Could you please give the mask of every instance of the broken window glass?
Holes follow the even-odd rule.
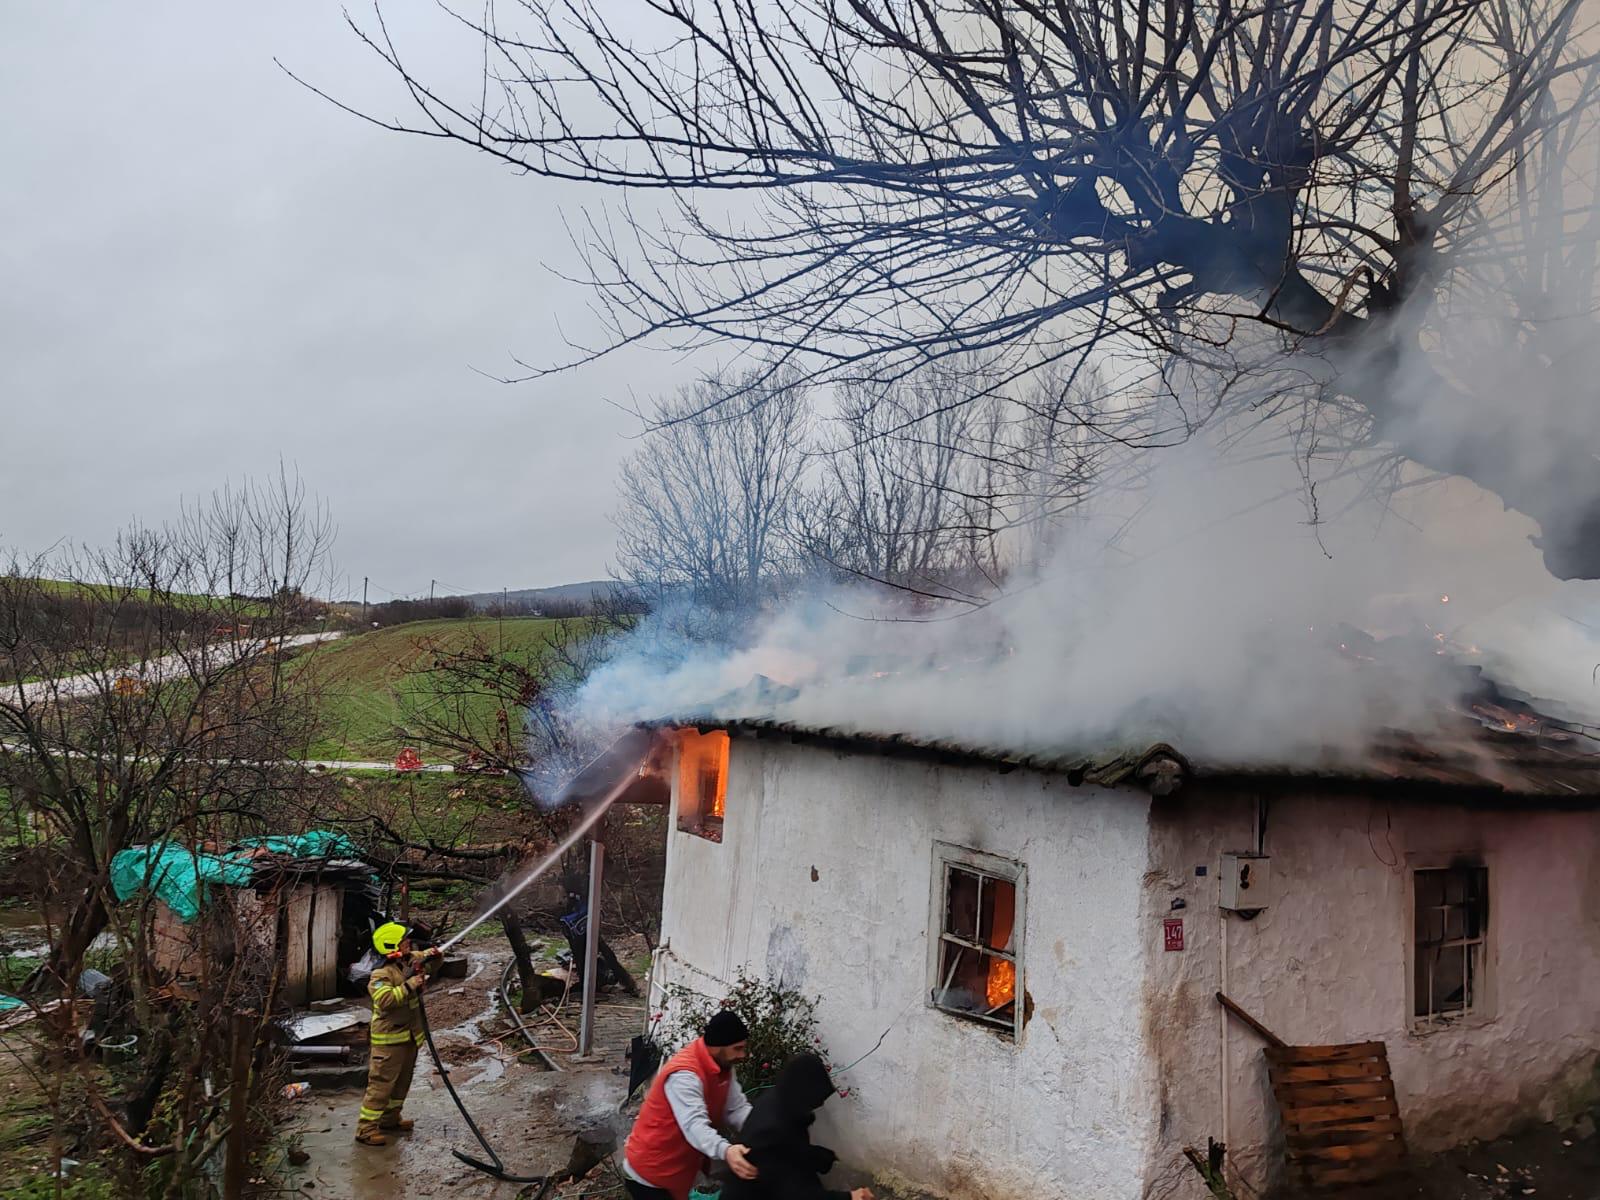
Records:
[[[1016,1027],[1019,971],[1015,935],[1017,882],[966,865],[944,862],[942,928],[932,1000],[941,1009],[1012,1031]]]
[[[1461,865],[1438,869],[1420,869],[1414,872],[1414,1017],[1426,1022],[1448,1020],[1469,1013],[1481,1006],[1485,939],[1488,923],[1487,868],[1480,865]]]

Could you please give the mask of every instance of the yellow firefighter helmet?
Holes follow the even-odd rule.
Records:
[[[400,945],[410,934],[409,928],[399,923],[391,921],[381,925],[373,932],[373,943],[376,951],[387,957],[398,953]]]

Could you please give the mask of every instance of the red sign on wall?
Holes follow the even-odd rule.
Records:
[[[1184,947],[1184,930],[1182,918],[1165,918],[1163,922],[1164,942],[1164,951],[1182,951]]]

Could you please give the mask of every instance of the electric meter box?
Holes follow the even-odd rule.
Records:
[[[1224,853],[1220,863],[1220,907],[1227,910],[1243,912],[1259,911],[1267,908],[1271,900],[1271,857],[1266,855],[1235,853]]]

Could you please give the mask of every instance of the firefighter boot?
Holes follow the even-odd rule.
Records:
[[[408,1042],[404,1044],[377,1044],[370,1051],[368,1086],[361,1105],[355,1140],[364,1144],[376,1146],[386,1145],[389,1140],[379,1128],[388,1114],[398,1115],[410,1077],[409,1065],[414,1064],[415,1047]]]

